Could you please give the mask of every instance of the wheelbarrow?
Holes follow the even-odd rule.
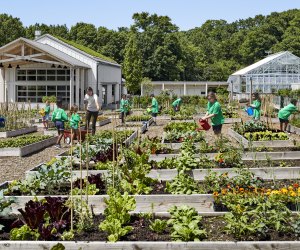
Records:
[[[64,136],[63,134],[64,142],[65,143],[70,144],[71,142],[72,137],[72,133],[71,130],[64,130]],[[86,137],[86,135],[88,131],[84,129],[80,129],[80,131],[79,131],[81,135],[81,141],[84,141]],[[74,138],[74,139],[79,141],[80,138],[77,138],[76,134]],[[91,132],[93,131],[89,130],[89,134],[91,134]]]

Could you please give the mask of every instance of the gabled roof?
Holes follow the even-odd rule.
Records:
[[[253,70],[267,63],[271,62],[271,61],[276,59],[290,52],[286,51],[285,52],[281,52],[273,54],[253,64],[238,71],[232,74],[233,75],[235,76],[240,75],[244,75]]]
[[[121,66],[112,59],[101,54],[83,45],[77,43],[60,37],[56,37],[49,34],[44,34],[36,39],[35,41],[38,41],[43,38],[46,37],[50,39],[60,43],[84,55],[98,62],[102,62],[103,63],[112,65],[117,66]]]
[[[66,54],[48,45],[37,42],[26,38],[21,37],[5,45],[0,48],[0,53],[3,52],[11,47],[15,44],[17,44],[23,42],[29,45],[38,50],[46,53],[50,56],[55,58],[68,64],[74,67],[79,67],[90,68],[90,66]]]

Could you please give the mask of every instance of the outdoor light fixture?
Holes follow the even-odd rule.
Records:
[[[0,68],[3,68],[4,67],[2,63],[0,63]]]
[[[9,64],[8,68],[12,68],[12,66],[13,65]]]
[[[20,67],[21,66],[17,65],[16,69],[20,69]]]
[[[52,64],[51,68],[55,68],[55,66],[56,65]]]
[[[64,66],[64,69],[67,69],[67,66]]]
[[[61,68],[61,64],[60,66],[59,64],[57,68]]]

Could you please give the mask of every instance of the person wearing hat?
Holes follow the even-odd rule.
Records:
[[[152,100],[151,105],[148,107],[151,108],[152,116],[154,120],[154,125],[158,125],[156,123],[156,118],[159,111],[159,108],[158,103],[154,95],[155,94],[151,94],[151,96],[150,96]]]
[[[180,106],[182,102],[182,100],[183,99],[179,98],[175,100],[172,104],[174,111],[175,112],[181,111],[180,110]]]

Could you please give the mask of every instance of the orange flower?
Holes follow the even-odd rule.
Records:
[[[294,183],[293,186],[294,188],[298,188],[299,186],[299,184],[298,183]]]
[[[213,192],[213,196],[218,197],[219,195],[219,193],[217,192]]]
[[[239,190],[240,192],[244,192],[244,188],[240,188]]]

